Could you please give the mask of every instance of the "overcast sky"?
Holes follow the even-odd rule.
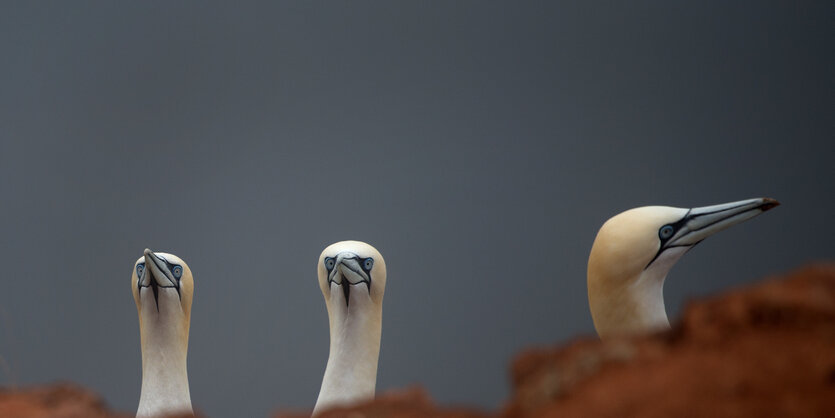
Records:
[[[422,383],[438,401],[494,408],[508,397],[508,361],[523,347],[562,343],[594,332],[586,301],[585,263],[598,227],[609,217],[628,208],[653,204],[692,207],[763,196],[779,199],[783,206],[708,239],[673,268],[664,290],[672,317],[690,299],[835,256],[833,138],[833,9],[828,2],[633,2],[613,4],[540,2],[306,2],[233,5],[227,2],[56,2],[7,3],[0,8],[0,356],[0,386],[70,380],[92,388],[121,410],[134,412],[139,398],[141,364],[137,315],[129,285],[132,266],[145,247],[180,255],[193,269],[196,284],[188,360],[194,406],[213,417],[262,416],[279,408],[313,408],[328,354],[328,320],[315,269],[319,252],[331,242],[353,238],[371,243],[385,256],[388,270],[378,391]]]

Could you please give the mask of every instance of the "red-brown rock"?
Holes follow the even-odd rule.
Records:
[[[99,396],[87,389],[71,383],[55,383],[19,389],[0,388],[0,417],[5,418],[133,418],[134,414],[128,414],[111,410]],[[163,418],[192,418],[197,417],[201,415],[182,414],[184,415],[171,415]]]
[[[361,403],[348,407],[338,407],[319,414],[316,418],[338,418],[342,417],[359,418],[423,418],[427,417],[446,418],[479,418],[488,416],[487,414],[471,408],[451,407],[440,407],[435,405],[425,391],[418,387],[412,387],[407,389],[387,392],[377,396],[375,400]],[[310,412],[305,413],[278,413],[275,418],[306,418],[310,416]]]
[[[835,417],[835,265],[822,265],[802,269],[781,280],[771,280],[692,304],[686,310],[681,321],[671,331],[651,336],[601,341],[591,338],[560,347],[532,350],[518,356],[512,367],[513,397],[503,411],[505,417],[733,417]]]
[[[64,383],[55,384],[16,390],[4,389],[0,388],[0,417],[31,418],[126,418],[129,416],[111,411],[99,397],[91,391],[72,384]]]

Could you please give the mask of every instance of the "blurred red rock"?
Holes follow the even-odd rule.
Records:
[[[435,405],[425,391],[418,387],[412,387],[407,389],[388,392],[378,395],[375,400],[361,403],[348,407],[340,407],[332,409],[318,415],[317,418],[337,418],[341,417],[360,418],[422,418],[426,417],[449,418],[481,418],[489,415],[472,408],[452,407],[440,407]],[[293,413],[279,412],[274,418],[306,418],[310,417],[310,412],[304,413],[299,412]]]
[[[104,401],[92,391],[71,383],[57,383],[19,389],[0,388],[0,418],[133,418],[135,414],[128,414],[114,411],[108,408]],[[162,418],[189,418],[200,417],[200,415],[184,414],[180,415],[171,415]]]
[[[107,408],[103,400],[91,391],[69,383],[54,384],[16,390],[0,388],[0,417],[19,418],[125,418],[129,415],[115,413]]]
[[[681,322],[668,332],[645,337],[600,341],[595,338],[577,341],[565,346],[527,351],[516,358],[512,367],[513,396],[502,412],[505,417],[788,417],[835,417],[835,264],[806,267],[778,280],[774,279],[749,287],[731,291],[703,301],[693,303],[686,309]]]

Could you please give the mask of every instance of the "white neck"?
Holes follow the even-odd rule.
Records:
[[[671,328],[666,313],[663,294],[663,287],[664,281],[669,271],[687,249],[683,247],[668,250],[663,253],[646,269],[631,278],[621,278],[623,287],[606,289],[595,295],[590,295],[589,301],[596,330],[601,338],[605,338],[617,335],[630,335],[650,333]]]
[[[187,371],[188,323],[183,314],[179,304],[167,299],[172,298],[166,292],[160,291],[159,313],[152,295],[147,296],[143,292],[140,313],[140,327],[142,351],[142,384],[137,417],[149,417],[177,413],[192,413]]]
[[[330,407],[374,398],[380,344],[382,308],[373,302],[364,287],[355,287],[351,292],[350,305],[346,306],[342,291],[336,284],[332,284],[328,305],[330,325],[330,351],[325,373],[317,402],[313,412],[314,415]]]

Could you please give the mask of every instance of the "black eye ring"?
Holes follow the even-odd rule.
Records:
[[[178,266],[174,266],[171,270],[173,276],[178,279],[181,278],[183,270],[181,266],[177,265]]]
[[[136,272],[138,277],[141,278],[142,274],[144,270],[144,263],[142,264],[138,264],[136,267]]]
[[[363,262],[363,267],[366,271],[370,271],[372,269],[374,261],[373,258],[366,258]]]
[[[324,264],[327,270],[331,270],[334,268],[335,264],[335,263],[334,259],[330,257],[326,257],[324,260]]]
[[[671,225],[665,225],[659,229],[659,237],[663,240],[665,240],[669,238],[673,235],[674,231],[674,227]]]

